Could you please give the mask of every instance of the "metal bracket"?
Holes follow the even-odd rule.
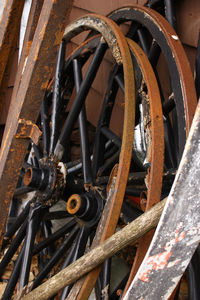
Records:
[[[32,121],[23,119],[19,119],[18,124],[18,128],[17,132],[15,136],[17,138],[25,139],[29,138],[37,145],[39,142],[40,136],[41,138],[42,133],[36,124],[35,125]]]

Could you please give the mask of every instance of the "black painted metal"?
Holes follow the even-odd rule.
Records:
[[[41,111],[40,116],[41,114],[41,123],[43,135],[43,152],[44,156],[48,156],[49,152],[50,144],[50,132],[49,121],[49,117],[48,108],[49,110],[48,100],[49,100],[47,95],[45,95],[45,97],[43,101],[42,102]]]
[[[59,136],[59,114],[61,110],[62,105],[61,102],[62,101],[61,94],[61,88],[62,72],[64,64],[65,59],[66,43],[65,41],[62,41],[60,47],[58,55],[56,68],[55,72],[54,87],[52,101],[53,106],[52,110],[51,121],[51,125],[50,146],[50,154],[53,154],[53,152]]]
[[[5,254],[3,258],[0,263],[0,275],[1,277],[5,270],[5,269],[9,263],[13,256],[16,252],[17,250],[24,238],[26,233],[27,222],[28,220],[27,221],[23,223],[23,224],[17,233],[11,244]]]
[[[6,287],[3,295],[1,299],[2,300],[6,300],[11,299],[13,293],[19,277],[20,271],[22,260],[24,253],[24,245],[23,245],[18,256],[14,267],[11,275],[9,279],[8,283]]]
[[[50,236],[35,246],[33,250],[33,255],[37,254],[38,253],[45,248],[50,244],[54,242],[67,233],[75,226],[76,222],[75,220],[70,220],[69,222],[56,231]]]
[[[92,184],[93,180],[92,175],[91,161],[90,156],[90,152],[89,139],[87,129],[87,122],[86,109],[84,103],[81,110],[81,111],[79,115],[79,127],[80,137],[81,147],[82,161],[82,165],[84,180],[84,184]],[[81,66],[77,59],[73,59],[74,78],[77,95],[78,93],[81,85],[82,79],[82,75]]]
[[[28,284],[30,268],[31,264],[33,247],[36,234],[38,229],[40,225],[41,218],[43,211],[43,210],[41,205],[36,203],[33,207],[30,208],[29,216],[25,242],[23,243],[25,244],[24,249],[24,254],[22,259],[22,263],[20,275],[19,284],[19,290],[21,290],[24,286]]]
[[[110,120],[116,96],[118,89],[118,84],[115,79],[118,70],[118,66],[115,66],[113,70],[111,72],[109,76],[109,78],[107,90],[105,95],[103,104],[100,116],[97,125],[95,139],[93,153],[93,174],[95,178],[96,176],[99,168],[103,163],[104,160],[105,146],[107,140],[101,131],[103,126],[105,126],[109,127]]]
[[[67,257],[62,266],[62,270],[63,269],[73,262],[75,261],[84,254],[86,246],[91,229],[89,227],[85,226],[83,226],[80,230],[80,232],[76,240]],[[64,288],[60,297],[60,300],[65,300],[70,291],[71,287],[72,286],[67,286],[65,289]]]
[[[188,294],[190,300],[199,300],[200,298],[200,287],[199,283],[200,277],[200,248],[199,245],[193,256],[188,266],[187,272],[188,276],[187,278],[188,282],[189,293]]]
[[[101,131],[105,137],[109,140],[111,140],[120,150],[121,146],[121,142],[122,143],[120,138],[115,134],[108,128],[106,126],[102,126],[104,127],[101,127]]]
[[[7,241],[7,239],[11,239],[14,234],[19,228],[25,220],[29,213],[30,205],[32,201],[29,201],[26,205],[22,211],[18,216],[15,221],[9,228],[7,232],[5,233],[4,237]]]
[[[83,80],[78,93],[76,96],[67,118],[65,122],[57,143],[55,149],[54,153],[55,157],[59,160],[62,158],[64,151],[64,147],[65,143],[69,138],[74,125],[81,110],[82,106],[89,91],[91,85],[95,77],[100,64],[104,56],[105,52],[107,48],[107,44],[105,43],[100,42],[95,52],[90,65],[85,75],[84,80]]]
[[[175,5],[175,1],[173,0],[164,0],[165,6],[165,16],[168,21],[172,26],[176,31],[176,16]]]
[[[101,286],[101,299],[105,300],[108,299],[110,292],[110,284],[111,268],[111,259],[107,259],[104,263],[100,276]]]
[[[50,272],[54,265],[55,265],[71,246],[75,238],[78,231],[79,231],[79,227],[77,224],[74,228],[63,242],[60,247],[54,254],[45,266],[37,276],[34,281],[33,284],[32,289],[36,288],[47,275]]]

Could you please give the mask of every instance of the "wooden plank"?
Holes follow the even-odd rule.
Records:
[[[106,15],[110,12],[120,7],[128,5],[132,5],[137,4],[138,1],[136,0],[120,0],[110,1],[104,0],[98,1],[90,0],[86,1],[78,0],[74,0],[74,6],[77,7],[87,10],[91,11],[89,12],[94,12],[99,14]]]
[[[200,27],[200,5],[199,0],[194,0],[186,1],[188,0],[177,1],[176,14],[177,12],[177,32],[180,37],[181,41],[185,44],[190,46],[197,47],[198,36]]]
[[[0,24],[0,96],[5,89],[5,83],[9,76],[8,72],[11,72],[11,67],[13,63],[13,56],[17,41],[16,38],[18,37],[20,25],[21,17],[24,5],[24,0],[19,1],[17,0],[7,0],[5,5]],[[3,107],[2,99],[0,99],[0,115],[1,115]],[[4,80],[4,75],[6,78]]]
[[[9,59],[12,62],[8,64],[6,68],[4,78],[2,83],[2,87],[0,95],[0,103],[2,103],[2,112],[0,115],[0,123],[5,124],[10,103],[12,94],[12,90],[15,95],[12,96],[16,98],[16,93],[18,89],[21,78],[21,74],[24,66],[24,63],[29,52],[33,37],[37,24],[40,14],[43,3],[43,0],[39,1],[33,0],[31,6],[27,26],[24,38],[23,46],[21,54],[18,72],[17,72],[18,64],[18,48],[11,51],[15,51],[13,55],[11,53]],[[19,35],[16,35],[15,41],[15,47],[19,46],[18,45],[19,39]],[[15,88],[13,91],[14,84],[15,82]],[[15,76],[16,78],[16,84],[15,81]]]

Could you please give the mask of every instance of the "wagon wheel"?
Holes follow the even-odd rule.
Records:
[[[141,49],[137,44],[130,40],[128,41],[132,56],[136,80],[137,100],[138,101],[137,106],[140,106],[140,114],[137,121],[138,127],[143,127],[145,139],[146,139],[144,143],[147,144],[147,148],[143,158],[141,158],[140,164],[137,166],[137,161],[133,163],[131,169],[135,177],[142,172],[137,173],[136,168],[141,171],[141,165],[143,165],[142,174],[143,177],[139,179],[144,183],[145,177],[149,192],[147,194],[147,207],[160,200],[161,189],[162,185],[164,150],[163,124],[161,102],[157,82],[151,66],[143,51]],[[76,283],[69,295],[68,299],[87,299],[91,292],[92,286],[91,282],[95,282],[97,279],[97,275],[95,271],[89,274],[83,279]],[[107,262],[101,275],[98,279],[97,290],[101,291],[102,297],[109,297],[109,299],[115,299],[117,290],[121,290],[124,286],[127,275],[121,281],[113,292],[109,294],[109,287],[110,283],[108,279],[110,276],[109,262]],[[123,210],[123,207],[121,217],[125,222],[138,216],[131,203],[126,202]],[[137,183],[132,180],[130,174],[126,191],[126,195],[129,197],[137,192],[138,194],[138,187],[134,186],[134,182],[137,186]],[[120,79],[120,74],[116,74],[115,78],[122,88],[123,90],[123,83]],[[131,202],[136,200],[136,205],[138,197],[132,197]],[[137,136],[138,140],[142,141],[141,137]],[[146,173],[144,170],[144,165],[146,165]],[[135,152],[132,156],[134,161]],[[107,287],[106,294],[103,296]],[[126,215],[127,210],[130,212]],[[112,276],[112,268],[111,270],[111,278]],[[144,184],[142,189],[145,189]],[[140,135],[141,133],[136,134]]]
[[[38,145],[32,143],[27,153],[27,158],[23,166],[21,178],[25,172],[23,180],[19,178],[19,186],[15,193],[15,198],[30,191],[29,200],[24,209],[15,219],[14,223],[8,227],[4,239],[4,247],[9,244],[8,249],[1,263],[1,274],[19,247],[19,254],[2,299],[8,299],[12,296],[17,282],[20,292],[28,284],[32,257],[39,252],[39,273],[34,280],[32,288],[37,287],[53,268],[63,254],[69,251],[67,258],[62,265],[68,264],[84,253],[88,238],[94,236],[94,231],[100,218],[104,203],[107,202],[106,220],[102,221],[104,239],[113,233],[117,224],[126,186],[131,157],[134,122],[134,79],[131,58],[127,44],[125,39],[115,23],[107,18],[96,15],[90,15],[79,19],[67,27],[63,41],[61,45],[57,63],[53,95],[48,90],[43,102],[38,124],[42,132],[42,139]],[[123,68],[124,80],[124,128],[120,151],[119,162],[110,179],[110,185],[106,191],[107,180],[102,186],[98,183],[98,175],[91,163],[90,152],[90,145],[88,141],[87,122],[84,106],[84,102],[106,51],[108,46],[118,68]],[[65,45],[73,37],[82,31],[95,28],[101,34],[88,69],[82,80],[82,67],[88,58],[77,54],[63,66],[65,51]],[[67,213],[60,215],[73,219],[55,233],[51,234],[47,219],[59,218],[59,213],[49,212],[49,207],[53,207],[56,202],[64,196],[67,201]],[[75,124],[78,119],[80,135],[82,155],[81,161],[75,162],[69,162],[69,142]],[[114,153],[108,143],[102,142],[102,152],[98,156],[94,150],[93,160],[98,165],[104,153],[105,157]],[[60,247],[56,251],[51,243],[68,232],[69,233]],[[34,246],[36,237],[38,234],[40,223],[44,234],[47,238],[39,244]],[[71,97],[74,85],[76,89],[76,95],[70,110],[66,117],[66,106]],[[55,251],[50,259],[45,261],[45,254],[51,255]],[[97,131],[95,145],[100,141]],[[65,296],[69,291],[65,290],[61,297]],[[24,182],[21,187],[20,182]]]
[[[163,114],[165,133],[165,170],[172,168],[176,168],[183,151],[186,139],[186,134],[188,134],[191,122],[193,117],[196,104],[196,98],[192,75],[183,49],[175,32],[164,18],[154,11],[143,7],[136,6],[132,7],[122,8],[110,13],[109,17],[114,20],[119,24],[123,23],[130,20],[132,24],[127,35],[137,40],[147,54],[156,74],[159,85],[162,98]],[[168,99],[163,98],[162,88],[160,84],[159,76],[157,70],[157,64],[161,52],[164,55],[168,66],[171,86],[170,87],[170,95]],[[129,280],[128,286],[132,280],[148,248],[151,239],[150,237],[145,248],[144,246],[145,241],[144,237],[138,251],[138,256],[134,263],[131,276]]]

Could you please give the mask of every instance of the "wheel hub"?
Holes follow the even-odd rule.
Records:
[[[50,206],[54,204],[60,199],[62,193],[65,186],[65,174],[61,171],[61,167],[53,161],[50,159],[41,159],[40,162],[40,167],[31,167],[26,170],[24,178],[24,183],[26,186],[34,188],[37,192],[37,201],[42,203],[47,206]]]
[[[93,191],[89,191],[91,192],[86,192],[80,195],[76,194],[71,195],[68,200],[67,203],[67,212],[72,215],[74,215],[80,220],[86,222],[90,225],[94,225],[99,219],[103,208],[103,203],[102,199],[98,193],[99,192]]]

